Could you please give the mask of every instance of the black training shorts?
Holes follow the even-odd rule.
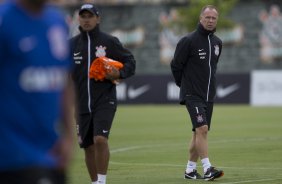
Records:
[[[78,115],[77,120],[77,128],[78,142],[81,148],[86,148],[91,145],[93,144],[93,137],[98,135],[101,136],[108,138],[112,124],[115,114],[117,106],[116,100],[108,100],[97,106],[92,113],[82,114]]]
[[[187,96],[185,101],[186,107],[188,111],[189,112],[193,127],[192,130],[195,131],[195,129],[204,125],[208,125],[209,130],[211,125],[211,121],[213,110],[213,102],[207,102],[203,100],[199,97],[195,96]]]
[[[3,184],[48,184],[65,184],[66,182],[65,172],[62,170],[40,167],[32,167],[30,168],[26,168],[17,170],[7,171],[0,171],[0,183]]]

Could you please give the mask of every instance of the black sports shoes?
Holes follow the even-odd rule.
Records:
[[[203,179],[207,181],[211,181],[224,175],[224,172],[222,170],[218,170],[214,167],[210,167],[204,174],[204,178]]]
[[[203,179],[203,177],[197,172],[198,171],[194,169],[192,172],[188,173],[185,172],[184,177],[184,179]]]

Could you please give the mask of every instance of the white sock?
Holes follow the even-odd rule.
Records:
[[[204,174],[207,170],[207,169],[211,167],[211,162],[210,164],[209,158],[205,158],[201,160],[204,170]]]
[[[97,184],[106,184],[106,175],[98,174],[97,175],[98,177]]]
[[[93,182],[90,183],[92,184],[97,184],[97,181]]]
[[[197,163],[189,160],[186,167],[186,173],[188,173],[193,172],[194,168],[195,170],[196,168]]]

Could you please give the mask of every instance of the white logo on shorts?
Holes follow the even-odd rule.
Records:
[[[203,123],[204,120],[202,115],[200,114],[199,114],[196,116],[197,120],[198,123]]]
[[[103,133],[108,133],[108,130],[103,130]]]

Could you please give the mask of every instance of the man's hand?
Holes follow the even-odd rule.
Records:
[[[120,78],[120,73],[118,69],[112,66],[108,65],[106,71],[107,71],[105,77],[107,79],[112,81],[116,80]]]
[[[54,155],[56,158],[58,162],[58,164],[57,166],[59,170],[63,170],[67,169],[73,156],[74,149],[74,140],[72,135],[68,136],[64,136],[57,141],[57,142],[54,146],[52,150],[50,150],[50,154]]]
[[[111,59],[106,57],[98,57],[100,58],[96,58],[91,65],[89,75],[90,78],[94,78],[97,82],[97,80],[103,81],[105,79],[110,80],[114,83],[117,84],[119,79],[120,79],[120,74],[119,70],[124,67],[122,63]]]

